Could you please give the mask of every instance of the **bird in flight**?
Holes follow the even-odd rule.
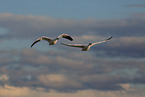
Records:
[[[49,42],[49,45],[53,45],[56,44],[60,37],[61,38],[65,38],[71,41],[73,41],[72,37],[67,34],[63,34],[65,33],[62,34],[55,38],[51,38],[43,36],[40,38],[39,38],[35,41],[33,43],[31,46],[31,47],[38,42],[42,40],[45,40]]]
[[[62,43],[60,44],[64,45],[72,47],[75,47],[82,48],[82,51],[86,51],[90,49],[90,47],[95,45],[98,44],[105,42],[111,39],[113,36],[110,37],[110,38],[100,41],[101,42],[90,43],[86,45],[80,44],[67,44]]]

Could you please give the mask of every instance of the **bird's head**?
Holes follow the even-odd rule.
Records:
[[[89,43],[90,46],[92,43]]]

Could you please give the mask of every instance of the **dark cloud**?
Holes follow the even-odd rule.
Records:
[[[24,47],[17,50],[13,49],[5,50],[0,49],[0,74],[3,76],[0,76],[0,84],[4,85],[5,83],[9,83],[9,85],[16,86],[41,87],[47,89],[45,90],[54,89],[60,91],[75,91],[87,89],[92,89],[108,91],[112,90],[122,90],[126,89],[120,84],[125,84],[129,83],[136,84],[144,84],[145,80],[143,77],[145,73],[143,68],[145,68],[144,63],[145,53],[145,37],[144,19],[145,14],[135,14],[125,19],[99,20],[90,19],[86,20],[74,20],[62,19],[50,18],[39,16],[34,16],[26,15],[28,16],[20,15],[16,15],[8,13],[0,13],[0,26],[8,30],[9,32],[0,36],[0,39],[4,41],[11,41],[11,39],[16,39],[16,41],[20,41],[20,44],[12,42],[11,46],[18,47],[24,40]],[[31,41],[33,38],[37,38],[42,35],[46,35],[54,37],[61,32],[68,32],[68,34],[72,35],[74,39],[73,43],[79,43],[86,44],[86,43],[99,41],[107,38],[112,35],[114,36],[110,41],[94,46],[87,52],[83,52],[79,49],[75,48],[71,48],[63,46],[58,43],[50,48],[47,44],[48,50],[44,51],[44,47],[40,48],[36,46],[32,48],[26,48],[31,46],[27,46],[26,40],[29,38]],[[71,42],[60,40],[58,41],[65,42],[69,43]]]
[[[40,16],[34,16],[28,15],[26,16],[22,15],[18,15],[7,13],[1,13],[0,16],[0,26],[4,28],[9,30],[9,34],[14,37],[22,37],[24,38],[29,37],[29,38],[33,36],[34,37],[42,35],[53,35],[51,36],[57,35],[63,32],[65,32],[69,34],[78,35],[88,34],[103,35],[108,35],[112,34],[116,36],[116,37],[125,36],[140,36],[144,35],[145,27],[144,29],[145,22],[144,13],[141,14],[139,13],[135,15],[131,15],[131,16],[125,19],[121,19],[103,20],[96,20],[92,19],[84,20],[71,20],[67,19],[51,18]]]
[[[145,45],[144,47],[145,42],[145,38],[144,36],[142,37],[120,37],[122,38],[113,37],[115,38],[111,40],[107,43],[105,44],[107,45],[100,44],[100,46],[96,46],[91,48],[94,52],[96,51],[97,53],[98,49],[100,51],[104,51],[105,56],[119,57],[121,58],[125,57],[123,58],[144,58],[145,56]]]
[[[55,51],[41,52],[34,49],[24,49],[24,50],[16,52],[9,52],[9,54],[13,56],[12,60],[16,60],[15,61],[8,63],[3,62],[2,64],[6,64],[4,65],[0,65],[0,73],[2,74],[6,74],[5,76],[1,77],[1,79],[5,79],[8,81],[1,81],[0,83],[3,84],[9,82],[10,85],[15,86],[26,86],[35,88],[36,87],[41,87],[47,89],[45,90],[54,89],[58,91],[74,91],[88,89],[93,89],[105,91],[112,90],[124,90],[124,88],[121,84],[131,83],[134,84],[144,84],[144,80],[143,76],[144,76],[143,70],[144,66],[144,61],[130,60],[111,60],[99,58],[100,57],[90,56],[87,52],[86,54],[87,56],[83,57],[85,54],[81,55],[78,53],[73,52],[67,53],[59,51]],[[17,60],[13,57],[18,56],[20,57]],[[3,58],[7,59],[7,56]],[[126,68],[126,71],[122,71],[120,70],[125,70]],[[138,69],[133,69],[136,68]]]

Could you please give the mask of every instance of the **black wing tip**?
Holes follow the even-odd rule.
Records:
[[[33,47],[34,43],[31,45],[31,49]]]
[[[65,38],[71,41],[73,41],[72,37],[68,36],[66,36],[62,37]]]
[[[72,37],[71,39],[68,40],[73,41]]]
[[[109,40],[113,38],[113,37],[112,35],[111,37],[106,40]]]
[[[33,43],[31,46],[32,47],[34,47],[32,46],[41,40],[37,40],[34,42]]]

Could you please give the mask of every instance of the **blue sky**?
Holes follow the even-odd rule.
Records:
[[[128,14],[136,12],[144,12],[143,8],[130,8],[124,7],[124,5],[141,4],[145,3],[145,1],[143,0],[137,0],[139,1],[133,0],[129,0],[125,1],[117,0],[104,1],[100,0],[81,0],[77,1],[65,0],[57,1],[59,0],[44,0],[40,2],[39,0],[32,0],[28,1],[28,0],[23,1],[17,0],[10,1],[4,0],[6,1],[1,1],[0,8],[0,12],[8,12],[16,14],[21,14],[28,15],[26,14],[37,15],[49,16],[52,17],[59,18],[78,19],[85,19],[92,18],[99,19],[118,18],[122,18],[128,15],[125,14],[129,13]]]
[[[87,96],[94,97],[98,96],[101,97],[144,97],[145,83],[145,70],[144,72],[145,64],[145,26],[145,0],[111,0],[107,1],[103,0],[80,0],[76,1],[68,0],[31,0],[1,0],[0,5],[0,81],[0,97],[41,97],[39,96],[48,97],[89,97]],[[45,36],[54,38],[63,33],[66,33],[73,37],[74,41],[70,41],[62,38],[60,38],[56,45],[50,46],[45,40],[38,43],[31,48],[31,44],[38,38]],[[68,47],[60,44],[61,42],[66,43],[88,44],[89,43],[103,40],[109,38],[110,36],[114,36],[111,40],[98,45],[92,46],[89,51],[83,52],[81,49]]]

